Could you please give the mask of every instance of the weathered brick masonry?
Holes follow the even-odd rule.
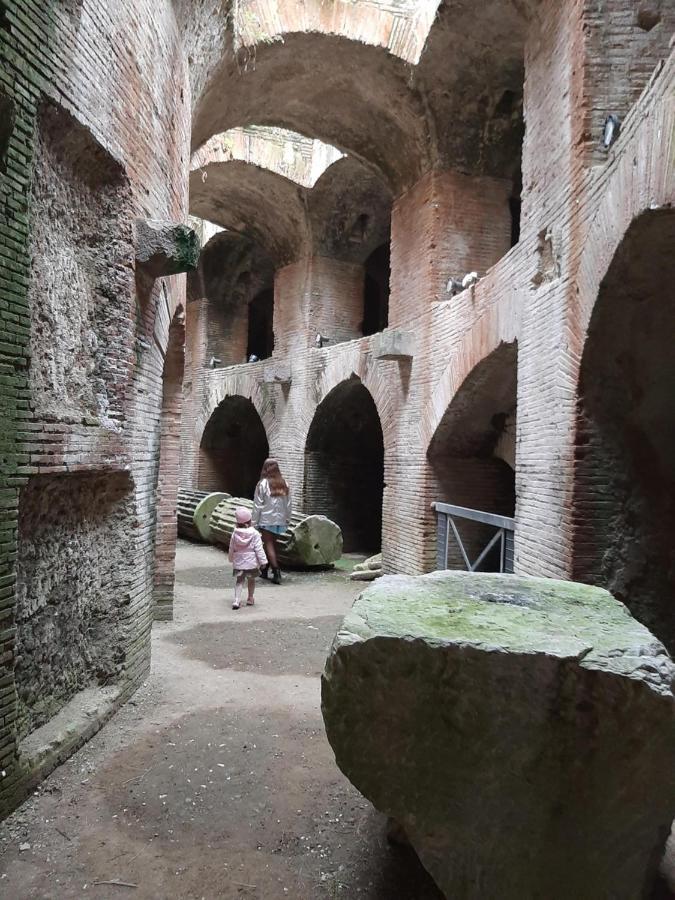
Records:
[[[392,94],[383,89],[369,127],[361,117],[359,84],[352,114],[336,103],[330,110],[341,131],[307,111],[304,129],[377,167],[392,191],[389,330],[410,336],[413,357],[382,358],[377,338],[343,335],[346,342],[315,349],[310,339],[315,323],[330,335],[330,309],[335,327],[357,307],[356,291],[346,290],[330,263],[339,257],[339,242],[323,248],[325,281],[321,293],[332,301],[308,318],[306,286],[316,265],[310,253],[275,265],[275,354],[265,363],[208,370],[193,357],[192,400],[183,426],[184,484],[194,484],[196,450],[209,417],[226,398],[239,395],[253,402],[274,452],[304,503],[340,512],[331,495],[337,480],[317,478],[312,430],[327,398],[359,380],[372,396],[380,420],[384,442],[383,549],[386,570],[415,573],[434,567],[432,500],[441,499],[509,515],[515,510],[517,571],[621,585],[618,594],[672,644],[671,613],[652,611],[654,593],[672,594],[672,581],[644,592],[635,573],[648,559],[610,573],[617,543],[636,545],[633,522],[598,520],[603,497],[580,494],[580,477],[624,488],[636,460],[625,463],[616,477],[616,451],[609,446],[590,460],[591,476],[578,469],[585,425],[579,418],[579,375],[589,321],[605,275],[632,222],[651,209],[669,211],[673,201],[673,99],[675,64],[669,44],[675,25],[673,4],[569,2],[533,4],[527,23],[503,2],[489,21],[481,3],[466,11],[443,6],[408,80],[418,92],[410,96],[398,81],[398,67],[391,63],[389,90],[397,93],[398,121],[415,121],[396,139],[387,120]],[[270,120],[269,97],[255,100],[284,55],[298,56],[282,18],[274,23],[288,44],[262,48],[257,70],[219,78],[238,99],[206,92],[196,109],[195,146],[214,131],[236,126],[243,110],[247,121]],[[493,78],[494,102],[473,83],[471,66],[464,61],[463,78],[444,90],[434,58],[452,59],[450,34],[459,35],[471,15],[480,31],[505,22],[488,63],[496,72],[510,53],[511,63]],[[301,117],[275,87],[278,123],[303,131]],[[349,24],[332,22],[324,25],[323,53],[332,64],[338,57],[328,36],[350,37]],[[445,292],[447,281],[474,270],[482,276],[477,285],[453,295]],[[432,71],[439,82],[427,94],[434,125],[425,139],[418,97],[430,87]],[[610,113],[621,121],[621,136],[609,149],[601,145],[604,121]],[[521,154],[515,147],[521,93],[525,128]],[[645,281],[633,273],[626,296],[639,297]],[[665,284],[668,276],[659,250],[650,257]],[[477,129],[476,94],[490,111]],[[374,29],[358,37],[363,43],[386,44]],[[672,475],[664,469],[660,485],[672,499]],[[645,517],[651,490],[632,505]],[[659,558],[662,571],[673,571],[664,548]],[[650,428],[663,428],[653,417],[642,438],[651,443]],[[344,497],[353,478],[343,468]],[[617,531],[608,556],[605,536]],[[294,97],[294,72],[285,88]],[[273,380],[279,369],[286,373],[283,384]],[[225,205],[226,189],[212,198]],[[652,226],[668,234],[666,220]],[[467,102],[451,108],[455,94]],[[326,62],[324,88],[332,83]],[[366,60],[362,46],[353,57]]]
[[[12,807],[39,778],[92,733],[141,680],[149,666],[163,370],[165,423],[163,427],[168,443],[178,435],[182,346],[179,334],[165,363],[171,321],[185,291],[180,277],[145,282],[135,279],[135,219],[185,220],[186,214],[186,169],[189,132],[187,75],[171,3],[42,2],[3,0],[0,4],[0,92],[3,114],[0,240],[0,371],[2,542],[0,552],[2,651],[0,658],[0,812]],[[174,529],[174,510],[167,491],[158,529]],[[171,464],[163,464],[163,479],[177,481],[176,450]],[[92,715],[78,718],[74,704],[79,696]],[[170,532],[168,567],[172,577],[173,555]]]
[[[177,484],[249,492],[267,450],[279,457],[298,503],[341,519],[350,546],[371,550],[381,541],[386,571],[417,573],[434,567],[434,499],[515,515],[517,571],[607,583],[673,647],[672,552],[658,535],[672,532],[672,375],[667,342],[673,326],[670,298],[675,111],[674,6],[619,0],[492,0],[488,3],[395,4],[276,0],[0,0],[0,772],[0,814],[96,729],[147,673],[152,615],[171,616]],[[158,276],[139,263],[139,220],[184,221],[189,211],[202,219],[205,247],[195,274]],[[607,115],[621,120],[621,135],[609,149],[600,144]],[[474,270],[481,279],[462,291],[456,282]]]

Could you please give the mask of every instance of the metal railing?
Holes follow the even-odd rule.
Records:
[[[431,505],[437,515],[437,569],[448,569],[449,546],[450,536],[454,537],[466,569],[473,572],[478,570],[495,548],[499,549],[498,573],[513,573],[514,553],[514,539],[515,519],[440,502],[436,502]],[[472,563],[455,521],[456,519],[467,520],[491,527],[496,530]]]

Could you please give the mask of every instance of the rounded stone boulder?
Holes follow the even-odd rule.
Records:
[[[569,582],[504,575],[441,572],[419,577],[385,576],[362,593],[345,619],[331,649],[322,682],[322,709],[328,737],[344,775],[378,808],[402,826],[423,863],[447,897],[456,900],[573,900],[636,900],[649,896],[675,809],[675,706],[671,686],[675,669],[663,646],[606,591]]]

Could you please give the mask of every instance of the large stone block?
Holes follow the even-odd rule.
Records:
[[[449,898],[632,900],[647,896],[675,810],[675,720],[671,682],[675,669],[663,646],[604,590],[573,583],[513,576],[441,572],[419,577],[384,576],[358,598],[334,641],[322,683],[323,716],[338,764],[354,785],[380,809],[403,826],[420,859]]]

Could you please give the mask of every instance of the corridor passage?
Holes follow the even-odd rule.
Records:
[[[313,900],[361,897],[379,900],[437,900],[441,897],[411,852],[387,845],[383,820],[338,771],[325,736],[320,711],[320,675],[331,638],[359,588],[345,576],[357,557],[344,559],[337,571],[323,574],[291,573],[280,588],[259,582],[255,607],[233,612],[230,607],[230,574],[225,555],[217,549],[180,542],[177,557],[176,622],[154,625],[152,676],[98,735],[43,783],[33,797],[0,827],[0,898],[48,898],[229,898]]]

